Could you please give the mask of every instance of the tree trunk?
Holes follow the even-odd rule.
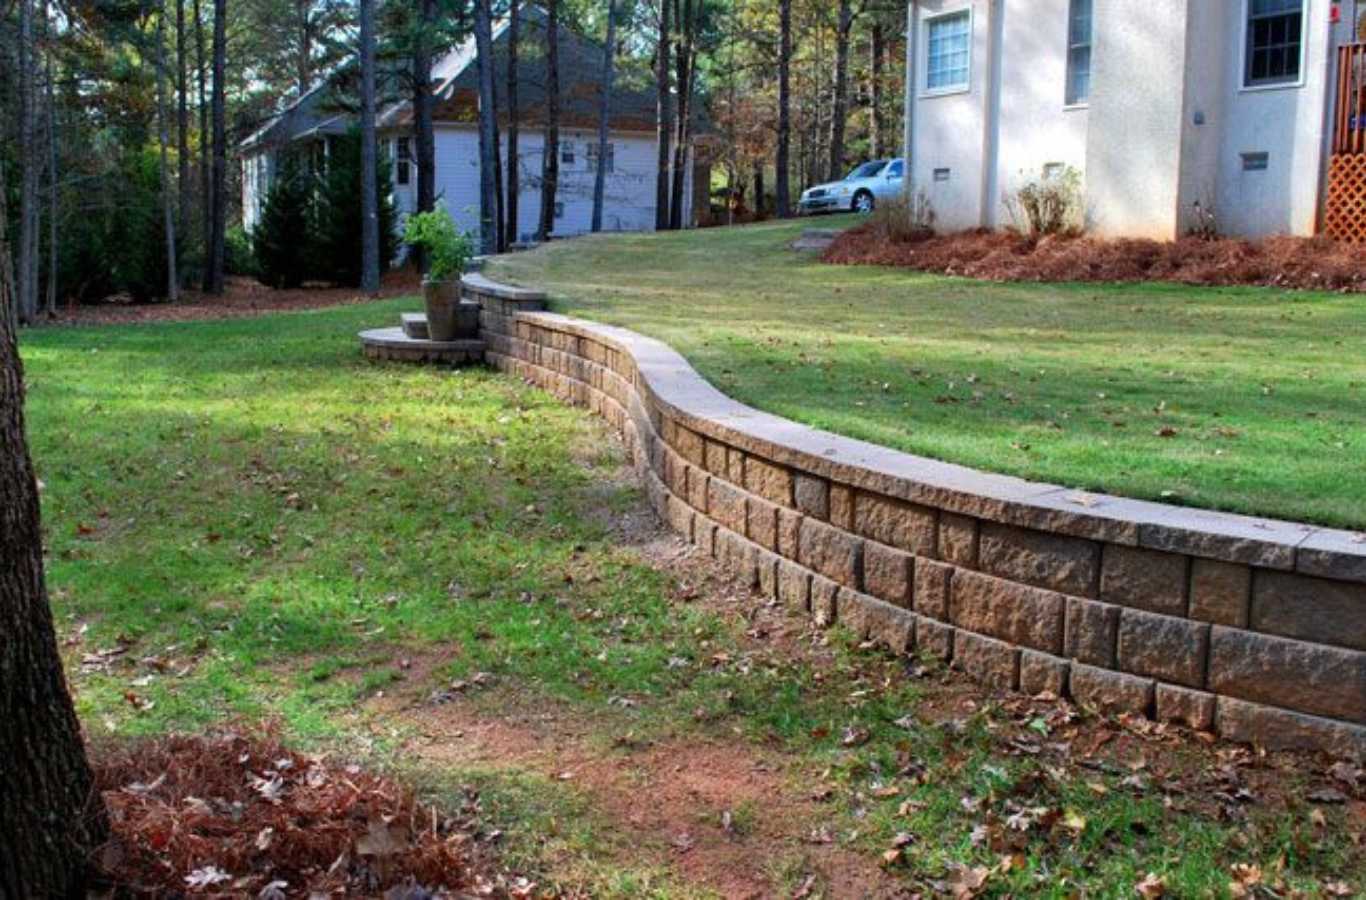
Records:
[[[670,74],[671,70],[671,6],[674,0],[660,0],[659,30],[656,53],[656,75],[658,158],[656,185],[656,230],[666,230],[669,224],[670,172],[671,145],[673,130]]]
[[[559,24],[559,0],[546,0],[547,18],[547,78],[546,82],[547,104],[547,122],[544,141],[540,219],[538,233],[538,240],[547,240],[554,234],[555,208],[559,176],[559,131],[560,103],[558,34]]]
[[[46,286],[45,314],[49,317],[55,317],[57,304],[59,247],[58,238],[58,155],[56,137],[55,70],[53,62],[55,52],[49,47],[46,63],[46,100],[48,203],[48,274]],[[45,33],[50,27],[47,6],[45,2]]]
[[[213,144],[211,202],[212,212],[210,238],[208,250],[208,264],[205,275],[205,294],[222,295],[225,283],[225,246],[227,213],[226,172],[225,69],[227,0],[214,0],[213,45],[213,79],[211,109]]]
[[[595,175],[591,230],[595,233],[601,232],[603,219],[609,145],[611,95],[613,87],[616,19],[616,0],[608,0],[606,39],[600,84],[601,94],[599,112],[597,168]]]
[[[36,314],[38,293],[39,213],[38,203],[39,175],[36,148],[36,108],[35,85],[36,53],[33,23],[34,13],[33,0],[19,0],[19,41],[18,52],[20,100],[20,213],[17,310],[19,323],[26,324],[32,322]]]
[[[496,192],[495,169],[497,158],[495,135],[494,77],[495,67],[493,57],[490,0],[476,0],[474,27],[479,98],[478,117],[479,132],[480,216],[480,251],[484,254],[494,253],[497,249]]]
[[[776,212],[779,217],[786,218],[792,215],[790,191],[790,152],[791,130],[790,68],[792,52],[791,9],[792,0],[780,0],[780,44],[778,64],[779,89],[778,106],[778,128],[776,158]]]
[[[188,57],[186,19],[186,0],[175,0],[176,4],[177,113],[178,213],[177,233],[182,243],[189,230],[189,220],[192,201],[190,170],[189,129],[189,106]]]
[[[178,286],[176,240],[176,221],[174,193],[172,189],[169,158],[170,131],[166,87],[165,12],[164,6],[157,11],[156,40],[156,93],[159,151],[159,176],[162,200],[167,260],[167,298],[171,303],[178,300]]]
[[[85,896],[87,876],[95,851],[107,840],[108,826],[102,801],[96,791],[63,670],[45,584],[38,489],[25,438],[22,369],[11,315],[0,313],[0,498],[0,635],[0,723],[0,756],[7,770],[0,784],[0,843],[5,861],[0,867],[0,898],[72,898]],[[0,301],[8,311],[5,261],[9,254],[4,205],[0,203]]]
[[[875,23],[872,27],[870,44],[871,48],[869,106],[870,150],[872,158],[881,158],[884,152],[883,140],[884,124],[882,118],[883,94],[883,68],[886,49],[886,43],[884,26],[880,23]]]
[[[765,212],[765,202],[764,171],[761,163],[755,163],[753,171],[754,190],[753,209],[756,218],[762,219]]]
[[[436,26],[436,0],[418,0],[420,20],[418,32],[415,36],[412,65],[415,151],[415,161],[417,172],[416,211],[421,212],[432,211],[435,206],[435,152],[431,82],[432,49],[431,36]],[[414,248],[414,259],[419,271],[426,272],[426,259],[420,248]]]
[[[510,246],[519,241],[520,160],[519,147],[519,72],[520,13],[518,0],[513,0],[509,9],[507,91],[507,117],[508,121],[507,140],[505,234],[505,245]]]
[[[300,97],[310,89],[313,80],[312,59],[314,36],[313,23],[309,20],[313,5],[312,0],[294,0],[299,37],[298,56],[295,62],[298,91]]]
[[[374,0],[359,0],[360,33],[361,105],[361,174],[362,247],[361,288],[366,293],[376,293],[380,285],[379,234],[377,182],[375,66]]]
[[[694,4],[694,0],[683,0],[678,23],[682,37],[677,53],[676,66],[678,98],[678,113],[675,125],[675,137],[669,224],[671,230],[681,230],[685,225],[683,218],[685,203],[684,193],[689,156],[691,106],[693,79],[696,57],[696,26],[701,0]]]
[[[206,79],[205,54],[205,31],[200,0],[192,0],[196,34],[196,63],[200,154],[199,167],[199,180],[200,184],[199,207],[201,223],[200,238],[203,254],[201,265],[203,270],[202,279],[207,284],[208,270],[208,255],[212,237],[212,214],[209,143],[209,108]]]
[[[831,182],[843,177],[845,164],[844,151],[848,105],[848,78],[850,38],[854,17],[851,0],[839,0],[836,40],[835,68],[830,129],[830,150],[828,178]]]

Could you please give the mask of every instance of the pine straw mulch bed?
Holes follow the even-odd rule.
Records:
[[[1080,236],[1033,237],[1010,231],[977,230],[923,237],[897,238],[873,220],[842,233],[821,257],[826,263],[885,265],[1000,282],[1139,282],[1156,281],[1215,286],[1252,285],[1349,292],[1366,292],[1366,248],[1321,238],[1276,237],[1259,240],[1185,238],[1170,242],[1136,239],[1102,240]]]
[[[535,894],[535,884],[497,868],[490,845],[499,837],[480,828],[478,795],[466,789],[461,809],[453,814],[420,802],[404,785],[358,766],[288,750],[274,734],[227,730],[205,736],[172,736],[92,749],[97,784],[110,814],[112,837],[98,860],[111,897],[199,898],[254,897],[264,900],[335,896],[415,900],[478,897],[525,898]]]

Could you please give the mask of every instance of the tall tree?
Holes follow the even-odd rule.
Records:
[[[37,149],[35,74],[37,56],[34,29],[34,0],[19,0],[19,42],[17,60],[19,66],[20,114],[20,213],[17,308],[19,321],[25,324],[32,322],[36,314],[38,292],[39,216],[38,198],[39,188],[39,167]]]
[[[701,0],[681,0],[677,18],[680,36],[675,61],[678,100],[675,127],[669,225],[674,231],[684,227],[683,215],[686,205],[684,194],[690,158],[692,98],[697,49],[697,28],[702,6]]]
[[[492,44],[492,17],[489,0],[475,0],[474,32],[476,45],[479,103],[478,109],[480,176],[480,247],[483,254],[495,253],[498,246],[496,180],[497,151],[495,130],[496,112],[494,97],[494,79],[495,69]]]
[[[520,162],[519,143],[519,50],[521,17],[519,0],[512,0],[509,8],[507,82],[507,143],[505,225],[505,244],[509,246],[519,241]]]
[[[159,152],[159,172],[167,261],[167,299],[172,302],[178,301],[178,287],[176,237],[176,205],[172,189],[169,160],[169,113],[166,89],[165,6],[156,11],[156,98]]]
[[[207,251],[208,261],[204,281],[205,294],[218,295],[223,294],[225,283],[225,247],[227,214],[226,129],[225,101],[227,0],[214,0],[212,108],[212,171],[210,200],[212,209],[210,239]]]
[[[792,0],[779,0],[780,26],[780,42],[778,58],[778,114],[776,164],[776,212],[779,217],[786,218],[792,215],[790,180],[791,102],[790,84],[792,53]]]
[[[59,242],[58,228],[59,204],[58,159],[56,124],[57,108],[55,94],[55,68],[54,64],[55,48],[49,45],[46,60],[46,128],[48,195],[48,269],[46,288],[45,314],[50,318],[56,315],[58,283]],[[44,3],[44,26],[45,36],[49,36],[51,27],[48,6]]]
[[[830,129],[830,155],[828,171],[828,180],[835,181],[843,176],[846,128],[848,115],[848,98],[849,62],[851,34],[856,14],[851,0],[839,0],[836,28],[836,43],[835,66]]]
[[[558,190],[560,149],[559,143],[560,97],[559,72],[559,0],[546,0],[546,79],[547,113],[543,153],[540,216],[537,239],[544,241],[551,237],[554,227],[556,198]]]
[[[869,134],[870,156],[877,158],[884,154],[883,89],[883,69],[886,50],[886,27],[881,20],[875,20],[872,26],[870,36],[869,117]]]
[[[212,211],[209,123],[209,107],[207,85],[205,26],[201,6],[201,0],[193,0],[193,11],[196,35],[196,61],[200,154],[199,166],[201,229],[200,239],[203,251],[203,283],[208,284],[208,256],[212,240]]]
[[[599,111],[597,165],[595,176],[591,228],[593,233],[602,231],[603,211],[609,155],[609,145],[611,98],[613,88],[616,33],[616,0],[608,0],[606,32],[600,86],[601,93]]]
[[[177,141],[178,187],[179,191],[177,233],[183,244],[189,230],[189,219],[192,202],[192,189],[190,173],[191,157],[189,144],[188,30],[186,24],[186,0],[173,0],[176,4],[176,51]]]
[[[362,264],[361,289],[369,294],[377,292],[380,285],[379,232],[378,200],[376,178],[377,149],[376,143],[375,48],[374,19],[374,0],[359,0],[361,92],[361,195],[362,230],[361,251]]]
[[[25,437],[22,364],[18,354],[4,261],[9,257],[5,205],[0,203],[0,392],[0,530],[0,676],[0,759],[5,760],[5,777],[0,780],[0,847],[4,848],[4,864],[0,866],[0,898],[69,898],[85,896],[88,868],[97,848],[107,840],[108,822],[85,753],[81,732],[64,676],[45,584],[38,488]]]
[[[673,129],[671,72],[672,62],[671,8],[675,0],[659,0],[659,23],[655,63],[656,71],[657,132],[658,146],[656,185],[656,230],[666,230],[670,221],[670,164]]]
[[[432,77],[433,35],[437,27],[436,16],[436,0],[417,0],[419,19],[413,39],[412,69],[415,149],[417,176],[416,209],[420,212],[432,211],[435,206],[435,143],[433,119],[434,100],[431,85]],[[419,269],[425,270],[426,261],[419,247],[417,259]]]

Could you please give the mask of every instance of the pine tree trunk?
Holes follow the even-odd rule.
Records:
[[[870,80],[869,103],[870,153],[874,159],[884,156],[883,136],[884,126],[882,118],[883,94],[883,68],[886,49],[885,28],[880,22],[872,26],[870,45]]]
[[[309,17],[313,7],[313,0],[294,0],[299,41],[298,48],[298,56],[295,61],[297,84],[300,97],[311,88],[313,78],[312,59],[314,40],[314,27]]]
[[[209,109],[206,78],[205,49],[205,31],[200,0],[192,0],[196,34],[196,63],[200,154],[199,165],[200,193],[199,197],[200,225],[200,239],[203,255],[201,263],[203,270],[201,281],[206,283],[208,270],[207,259],[212,236],[212,214],[209,133]]]
[[[0,499],[0,635],[0,746],[0,760],[4,760],[5,776],[0,782],[0,842],[4,863],[0,867],[0,899],[85,897],[87,874],[96,851],[107,839],[108,826],[103,804],[96,790],[63,671],[45,585],[37,483],[25,440],[22,373],[11,315],[0,313]],[[9,254],[4,206],[0,203],[0,304],[7,300],[5,262]]]
[[[547,18],[546,34],[547,52],[547,76],[546,83],[547,105],[547,119],[543,155],[541,204],[538,239],[544,241],[552,236],[554,228],[556,199],[558,191],[560,150],[559,145],[560,95],[559,74],[559,0],[546,0]]]
[[[754,194],[753,210],[756,217],[762,219],[765,212],[765,202],[764,171],[761,163],[756,163],[753,170]]]
[[[780,43],[778,65],[779,72],[778,127],[776,158],[776,214],[783,219],[792,216],[790,182],[791,103],[790,94],[790,71],[792,51],[791,12],[791,0],[780,0]]]
[[[476,0],[474,30],[476,44],[479,102],[478,110],[480,170],[480,250],[484,255],[497,252],[497,206],[495,169],[497,158],[495,131],[494,78],[495,69],[492,47],[492,30],[490,0]]]
[[[175,0],[176,4],[177,116],[178,210],[178,222],[177,233],[182,242],[188,234],[192,199],[190,168],[189,129],[188,36],[186,25],[186,0]]]
[[[659,31],[656,52],[656,75],[658,158],[656,184],[656,230],[666,230],[669,224],[670,166],[673,121],[670,74],[672,62],[671,7],[674,0],[660,0]]]
[[[510,246],[519,241],[520,160],[519,149],[519,72],[520,13],[518,0],[513,0],[509,9],[507,91],[507,111],[508,127],[507,136],[505,245]]]
[[[828,177],[830,181],[837,181],[843,176],[845,167],[844,152],[848,105],[848,78],[850,38],[854,17],[850,0],[839,0],[836,42],[835,67],[830,129],[830,151]]]
[[[211,200],[212,212],[210,239],[208,253],[209,262],[205,279],[205,292],[212,295],[222,295],[225,284],[225,250],[227,207],[226,176],[225,68],[227,0],[214,0],[213,45],[213,77],[211,109],[213,141]]]
[[[58,284],[58,263],[59,259],[58,226],[59,191],[58,178],[58,157],[56,136],[55,71],[53,61],[56,52],[49,48],[46,63],[46,107],[48,198],[48,274],[46,286],[45,314],[50,318],[56,315]],[[45,2],[45,33],[50,29],[47,6]]]
[[[678,22],[682,37],[677,51],[676,68],[678,99],[678,113],[675,125],[674,156],[671,191],[669,224],[670,230],[681,230],[684,226],[683,216],[685,204],[684,191],[689,161],[690,125],[693,77],[696,55],[696,20],[700,7],[700,0],[695,7],[694,0],[683,0]]]
[[[436,26],[436,0],[418,0],[420,23],[414,39],[412,66],[414,125],[414,155],[417,172],[416,212],[430,212],[435,206],[435,153],[431,81],[432,49],[431,36]],[[421,248],[413,248],[413,258],[419,272],[426,272],[427,261]]]
[[[608,0],[606,38],[600,83],[601,94],[599,112],[597,168],[595,175],[591,229],[594,233],[601,232],[602,228],[607,170],[610,123],[610,103],[613,86],[616,19],[616,0]]]
[[[367,293],[377,293],[380,284],[379,235],[378,202],[376,176],[377,170],[376,126],[374,0],[359,0],[361,91],[361,208],[362,214],[361,289]]]
[[[20,143],[19,152],[21,168],[18,279],[18,321],[22,324],[32,323],[36,315],[38,291],[39,217],[38,199],[39,175],[36,149],[36,108],[35,85],[36,53],[33,23],[33,0],[19,0],[19,41],[18,52],[20,100]]]
[[[171,181],[169,157],[170,130],[169,125],[169,112],[166,93],[165,11],[164,6],[157,11],[156,40],[156,94],[159,148],[159,176],[162,200],[167,260],[167,298],[171,303],[178,300],[178,286],[176,240],[176,206]]]

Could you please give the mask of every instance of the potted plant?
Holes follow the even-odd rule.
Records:
[[[409,246],[423,248],[429,269],[422,283],[430,340],[444,342],[463,337],[476,337],[479,329],[479,307],[476,303],[463,304],[460,299],[460,278],[472,254],[472,244],[468,236],[460,232],[445,208],[428,212],[416,213],[408,217],[405,232],[405,241]]]

